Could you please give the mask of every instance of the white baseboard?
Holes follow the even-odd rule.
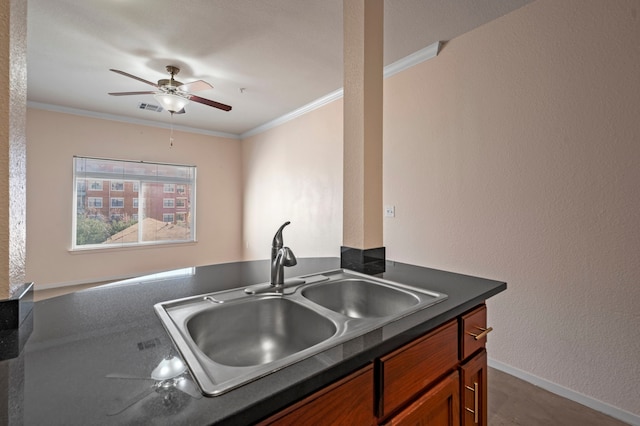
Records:
[[[488,366],[516,377],[567,399],[571,400],[634,426],[640,426],[640,416],[603,402],[557,384],[544,379],[493,359],[489,358],[488,362]]]

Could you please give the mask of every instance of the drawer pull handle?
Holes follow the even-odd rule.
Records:
[[[473,414],[474,414],[474,423],[478,424],[478,415],[479,417],[478,410],[479,397],[478,392],[478,383],[474,381],[474,387],[466,386],[465,384],[465,388],[473,392],[474,392],[474,409],[471,409],[465,406],[465,410]]]
[[[487,336],[487,334],[494,330],[493,329],[492,327],[487,328],[475,327],[477,328],[482,331],[480,332],[482,333],[476,334],[469,332],[466,333],[470,335],[476,340],[479,340]]]

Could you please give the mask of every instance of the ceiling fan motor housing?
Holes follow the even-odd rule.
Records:
[[[158,86],[168,89],[172,90],[173,89],[177,89],[178,87],[183,85],[183,83],[178,81],[173,78],[180,72],[180,68],[176,66],[171,65],[167,65],[166,68],[167,72],[171,75],[170,79],[162,79],[158,81]]]
[[[181,86],[183,85],[183,83],[172,78],[173,79],[164,79],[158,80],[158,86],[162,88],[172,89],[176,89]]]

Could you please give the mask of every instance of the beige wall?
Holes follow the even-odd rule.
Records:
[[[384,80],[384,204],[396,206],[396,218],[385,218],[384,241],[389,259],[508,281],[508,290],[490,301],[490,355],[494,364],[537,380],[604,410],[635,413],[626,419],[637,423],[640,418],[639,381],[640,332],[638,310],[640,303],[640,166],[640,77],[640,28],[637,1],[540,0],[447,43],[438,57]],[[245,201],[244,237],[246,258],[267,258],[268,244],[277,226],[288,218],[293,222],[284,239],[298,255],[337,255],[340,242],[340,145],[341,101],[336,102],[243,142]]]
[[[287,220],[292,222],[284,231],[284,244],[290,246],[297,257],[326,256],[339,256],[342,228],[342,101],[336,101],[283,125],[243,140],[244,200],[243,244],[245,259],[264,259],[269,257],[272,238],[279,226]]]
[[[632,413],[639,419],[640,335],[637,312],[640,305],[640,233],[640,166],[640,86],[639,3],[634,0],[539,0],[500,19],[447,43],[438,57],[386,79],[384,98],[384,204],[396,205],[396,218],[385,220],[384,241],[389,259],[508,281],[508,290],[490,301],[490,354],[494,362]],[[240,142],[178,133],[176,149],[180,150],[183,136],[191,154],[177,160],[200,165],[205,157],[209,167],[199,167],[199,194],[204,180],[215,183],[209,206],[226,206],[206,216],[201,194],[198,200],[198,246],[181,249],[157,249],[167,268],[228,260],[231,253],[250,259],[267,258],[274,231],[287,219],[293,223],[285,232],[285,242],[299,256],[338,256],[342,232],[342,101],[337,101],[275,128]],[[42,190],[52,185],[67,188],[71,183],[71,155],[113,156],[125,150],[132,156],[166,161],[167,131],[32,110],[28,113],[28,196],[27,273],[44,282],[76,281],[92,272],[103,277],[112,263],[132,272],[152,259],[146,251],[116,252],[102,256],[68,254],[71,200],[59,198],[66,192]],[[234,247],[234,238],[242,234],[242,247]]]
[[[640,1],[572,1],[540,0],[450,42],[436,58],[388,79],[385,88],[384,134],[384,203],[396,205],[396,218],[385,221],[385,245],[390,259],[508,281],[508,290],[490,301],[490,321],[495,330],[490,339],[490,355],[498,361],[640,416],[640,316],[640,118]]]
[[[27,279],[36,283],[36,288],[44,288],[56,285],[100,281],[183,267],[240,260],[242,256],[239,238],[242,223],[241,144],[239,140],[175,131],[173,148],[168,147],[170,130],[29,108],[27,118]],[[196,218],[197,244],[161,246],[150,248],[70,253],[72,217],[72,155],[165,162],[196,165],[198,192]]]

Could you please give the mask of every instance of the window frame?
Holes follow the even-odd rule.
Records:
[[[125,198],[123,197],[109,197],[109,208],[112,209],[124,209]],[[117,205],[114,205],[114,201],[117,202]]]
[[[104,198],[102,197],[94,197],[88,196],[87,203],[88,207],[94,208],[101,209],[104,207]],[[96,200],[100,200],[99,205],[96,205]]]
[[[70,251],[101,250],[110,250],[122,248],[135,248],[168,244],[196,243],[196,193],[197,167],[192,165],[113,159],[79,156],[73,156],[73,207]],[[177,187],[184,188],[185,192],[180,196],[187,199],[187,207],[183,208],[187,222],[181,224],[185,229],[184,235],[153,235],[151,240],[143,240],[143,226],[139,226],[138,238],[133,242],[110,242],[108,238],[102,242],[94,243],[78,244],[78,220],[80,216],[107,221],[117,216],[124,220],[131,220],[141,224],[147,218],[162,217],[162,222],[166,223],[167,214],[172,215],[172,222],[175,222],[175,196]],[[102,200],[101,207],[88,206],[88,200]],[[165,202],[166,198],[172,201],[172,207],[166,207]],[[112,206],[112,200],[120,200],[117,206]],[[174,193],[172,199],[165,196]],[[79,184],[84,181],[85,187]]]

